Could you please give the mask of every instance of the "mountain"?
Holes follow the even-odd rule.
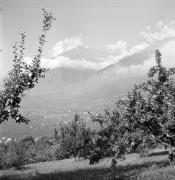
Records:
[[[121,59],[116,63],[113,64],[106,67],[99,71],[102,72],[107,71],[113,69],[115,69],[122,66],[123,67],[128,67],[130,66],[143,64],[146,60],[154,56],[154,53],[155,49],[159,49],[162,50],[162,48],[165,49],[166,44],[173,42],[174,45],[174,38],[166,38],[168,39],[157,41],[159,42],[156,42],[144,49],[131,55],[125,57]]]
[[[87,69],[63,68],[58,68],[48,71],[45,78],[40,80],[38,84],[24,99],[22,103],[22,111],[32,122],[28,125],[19,125],[12,122],[13,121],[5,122],[1,127],[1,132],[0,136],[13,137],[21,138],[27,135],[32,135],[36,136],[49,135],[53,134],[53,129],[59,125],[60,121],[64,122],[69,121],[73,118],[73,116],[77,111],[90,124],[91,124],[87,111],[92,111],[96,113],[101,112],[106,108],[112,107],[118,98],[126,94],[133,86],[133,84],[145,81],[148,69],[154,64],[154,50],[158,48],[162,52],[163,58],[163,63],[167,65],[173,65],[175,56],[174,50],[175,48],[175,39],[168,39],[168,40],[160,41],[139,52],[133,54],[120,59],[119,61],[99,70]],[[101,58],[107,57],[109,53],[101,51],[92,50],[85,47],[78,47],[62,54],[65,56],[75,60],[79,58],[84,58],[90,61],[97,61]]]
[[[44,79],[40,79],[39,82],[39,84],[32,90],[31,94],[35,94],[33,95],[40,94],[46,94],[59,93],[65,91],[69,86],[79,84],[85,81],[95,73],[97,71],[90,69],[86,69],[80,70],[82,69],[66,68],[56,68],[58,69],[53,69],[46,72],[46,76]]]
[[[97,61],[97,62],[102,60],[108,57],[109,53],[105,51],[96,50],[82,45],[83,46],[80,46],[74,49],[72,49],[66,52],[61,54],[62,56],[69,57],[69,58],[74,60],[85,59],[89,61],[93,61],[91,62]]]

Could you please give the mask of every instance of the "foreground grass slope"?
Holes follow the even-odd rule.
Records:
[[[110,165],[111,159],[107,158],[103,160],[98,164],[92,166],[88,164],[88,160],[79,160],[75,161],[74,159],[69,159],[58,161],[46,162],[26,165],[23,170],[16,170],[12,168],[7,170],[0,170],[0,179],[9,180],[9,179],[38,180],[45,180],[43,179],[51,180],[88,180],[123,179],[127,179],[134,178],[138,177],[142,179],[162,179],[170,180],[173,176],[175,180],[175,167],[171,166],[171,167],[168,166],[167,155],[151,156],[149,157],[139,158],[139,155],[135,154],[128,155],[126,160],[119,162],[114,176],[111,174]]]

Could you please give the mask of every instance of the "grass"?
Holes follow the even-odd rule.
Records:
[[[82,160],[74,161],[73,159],[69,159],[58,161],[46,162],[34,164],[26,165],[23,170],[16,170],[12,168],[4,171],[0,171],[0,179],[7,180],[49,180],[110,180],[114,179],[116,180],[143,179],[143,180],[154,179],[157,177],[157,180],[163,180],[162,178],[167,179],[165,180],[175,179],[175,170],[174,166],[168,166],[167,155],[160,155],[156,154],[156,156],[151,155],[150,157],[139,158],[138,154],[130,154],[125,161],[119,162],[116,171],[112,177],[110,167],[109,169],[111,159],[107,158],[102,161],[98,164],[94,165],[89,165],[87,160]]]
[[[145,180],[174,180],[175,178],[175,166],[166,166],[168,167],[160,168],[155,167],[154,169],[150,169],[150,168],[144,171],[140,174],[140,179]]]

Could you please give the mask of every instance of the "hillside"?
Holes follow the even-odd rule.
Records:
[[[100,112],[106,108],[110,108],[116,102],[117,98],[126,94],[133,86],[133,84],[141,82],[145,80],[147,71],[154,63],[154,55],[153,53],[156,48],[159,48],[163,55],[163,63],[168,64],[174,57],[172,50],[175,45],[175,39],[167,39],[169,40],[160,41],[138,52],[120,59],[118,62],[108,66],[99,70],[91,69],[61,68],[52,69],[46,73],[46,77],[40,80],[38,85],[25,97],[22,103],[22,111],[31,121],[30,126],[20,124],[20,126],[10,121],[3,124],[2,125],[0,137],[15,137],[20,138],[27,135],[34,135],[35,137],[45,135],[51,135],[54,128],[58,126],[60,122],[65,122],[71,120],[76,112],[86,119],[87,123],[91,126],[91,122],[87,115],[87,111],[92,111],[96,113]],[[89,62],[94,58],[104,57],[107,53],[86,48],[78,47],[78,49],[73,49],[65,53],[64,55],[75,59],[84,57],[85,59],[90,58]]]
[[[83,179],[92,180],[99,180],[111,177],[110,164],[112,158],[107,158],[103,160],[98,164],[94,165],[89,165],[87,160],[79,160],[75,161],[74,159],[67,159],[58,161],[44,162],[33,164],[26,165],[23,170],[16,170],[12,168],[5,170],[0,170],[0,179],[6,178],[7,180],[11,178],[16,179],[30,180],[31,179],[44,180],[45,178],[55,180],[53,179],[68,180],[68,179],[75,180]],[[152,179],[150,178],[156,177],[160,179],[160,180],[166,177],[169,178],[171,177],[174,178],[173,171],[175,167],[167,167],[167,156],[163,155],[164,156],[156,156],[141,158],[136,154],[129,154],[126,160],[118,162],[114,176],[118,179],[135,178],[140,176],[142,179],[147,178]],[[164,171],[164,173],[160,178],[159,173]]]

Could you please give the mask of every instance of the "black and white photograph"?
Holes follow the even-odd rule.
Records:
[[[175,0],[0,0],[0,180],[175,180]]]

